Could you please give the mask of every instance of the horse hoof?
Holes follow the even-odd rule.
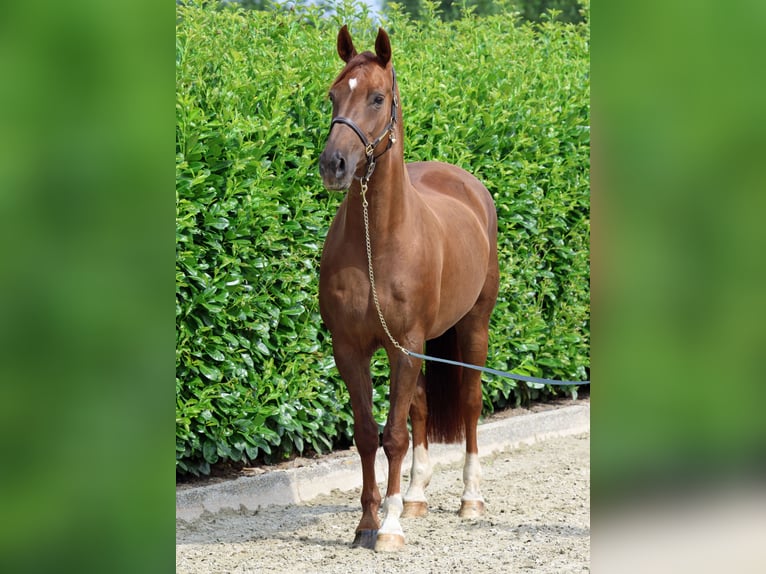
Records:
[[[377,530],[360,530],[356,532],[354,540],[352,544],[352,548],[359,548],[374,549],[376,544]]]
[[[379,533],[374,548],[375,552],[391,552],[401,550],[405,544],[404,536],[400,534]]]
[[[401,516],[403,518],[411,518],[422,517],[428,514],[428,506],[426,501],[404,501],[403,510]]]
[[[458,514],[460,518],[478,518],[482,516],[485,509],[484,502],[480,500],[465,500],[461,502],[461,507]]]

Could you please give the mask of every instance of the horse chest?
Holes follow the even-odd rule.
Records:
[[[346,257],[339,259],[323,259],[320,274],[320,311],[327,326],[332,332],[344,331],[352,334],[360,329],[368,331],[371,325],[377,330],[379,319],[375,310],[366,256],[355,257],[346,251]],[[422,266],[416,261],[393,260],[385,257],[374,257],[376,293],[382,309],[390,326],[399,330],[410,326],[431,322],[438,308],[438,282],[422,272]]]

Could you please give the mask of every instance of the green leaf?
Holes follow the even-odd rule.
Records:
[[[198,368],[201,373],[208,379],[216,382],[221,380],[223,375],[219,369],[203,364],[199,364]]]
[[[214,349],[210,351],[209,350],[208,354],[210,357],[217,361],[224,361],[225,357],[223,353],[219,350],[218,349]]]
[[[205,461],[210,464],[214,464],[218,461],[218,457],[216,445],[214,442],[207,440],[203,444],[203,454]]]

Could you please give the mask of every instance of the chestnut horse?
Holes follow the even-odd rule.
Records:
[[[321,259],[319,294],[321,315],[331,334],[336,365],[349,391],[354,417],[354,438],[361,459],[363,476],[361,500],[363,513],[352,545],[393,551],[405,545],[400,517],[426,515],[425,489],[431,477],[427,441],[455,443],[465,438],[466,449],[460,517],[473,517],[483,514],[477,441],[477,424],[482,407],[480,372],[431,362],[422,373],[423,360],[407,355],[407,349],[456,360],[483,366],[487,357],[489,320],[498,293],[497,218],[490,192],[473,176],[457,166],[436,162],[405,163],[403,157],[403,130],[389,35],[379,28],[374,51],[358,54],[345,25],[337,36],[337,50],[345,65],[328,92],[333,106],[333,118],[326,146],[320,157],[320,171],[325,188],[348,191],[329,230]],[[382,442],[389,466],[382,525],[377,516],[381,501],[375,475],[375,455],[379,445],[378,426],[373,416],[370,362],[374,351],[384,347],[390,364],[390,407]],[[409,445],[408,414],[412,425],[413,451],[410,485],[404,498],[400,489],[401,466]]]

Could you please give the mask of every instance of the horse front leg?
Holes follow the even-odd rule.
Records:
[[[384,520],[378,532],[375,551],[392,551],[401,549],[405,542],[404,534],[400,521],[404,505],[401,490],[401,469],[403,460],[409,446],[409,433],[407,427],[407,418],[411,406],[422,364],[421,360],[406,356],[397,350],[389,351],[391,370],[390,403],[389,413],[383,436],[383,447],[388,460],[388,478],[386,496],[384,504]]]
[[[378,445],[378,426],[372,413],[372,383],[369,367],[371,354],[358,353],[355,349],[334,343],[334,353],[337,367],[349,391],[354,417],[354,440],[361,460],[363,480],[361,497],[362,517],[356,529],[352,547],[374,548],[380,524],[378,513],[381,501],[375,475],[375,461]]]

